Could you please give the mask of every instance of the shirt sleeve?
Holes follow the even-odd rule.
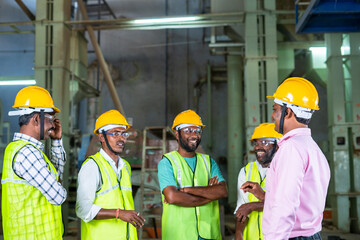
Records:
[[[83,220],[84,222],[88,222],[94,219],[100,210],[101,208],[100,206],[93,204],[95,200],[95,195],[97,191],[101,188],[101,182],[99,169],[97,165],[94,161],[90,159],[85,163],[84,163],[79,172],[78,177],[78,184],[76,206],[76,212],[77,216]]]
[[[59,174],[59,178],[62,180],[63,179],[64,165],[65,167],[66,158],[66,154],[64,148],[63,149],[62,139],[54,139],[53,141],[52,139],[51,158],[50,160],[54,166],[57,170]]]
[[[52,175],[45,161],[42,153],[32,145],[26,145],[19,151],[15,159],[14,164],[14,170],[17,175],[25,180],[30,184],[39,190],[51,204],[56,205],[61,205],[65,200],[67,196],[67,193],[64,187],[57,181],[56,177]]]
[[[237,205],[235,209],[234,214],[235,214],[238,208],[242,205],[249,202],[248,197],[248,193],[243,193],[245,192],[241,189],[240,188],[246,181],[246,177],[245,170],[244,166],[240,171],[238,176],[237,193]]]
[[[218,180],[218,182],[220,182],[225,181],[225,180],[222,175],[219,167],[215,161],[211,158],[211,177],[217,176]]]
[[[303,180],[305,172],[304,161],[295,146],[289,145],[283,145],[278,151],[275,164],[272,164],[269,170],[271,175],[271,185],[267,189],[265,204],[264,215],[267,210],[265,217],[272,220],[266,223],[266,239],[270,239],[274,240],[281,239],[288,239],[295,223],[297,210],[300,204],[300,195],[303,183]]]
[[[161,191],[162,193],[163,189],[169,186],[173,186],[178,187],[177,182],[174,175],[173,168],[170,162],[167,158],[164,157],[159,163],[158,166],[158,177]]]

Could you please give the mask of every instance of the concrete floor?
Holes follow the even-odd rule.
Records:
[[[332,226],[331,223],[325,223],[324,222],[323,227],[321,234],[323,240],[360,240],[360,234],[344,233],[336,229],[336,227]],[[227,231],[226,232],[231,234],[232,232],[233,234],[225,237],[224,240],[234,240],[235,236],[234,237],[234,228],[235,224],[233,224],[233,220],[232,222],[233,216],[231,215],[226,215],[225,219]],[[80,237],[76,236],[77,232],[77,224],[76,222],[72,222],[69,226],[73,234],[72,236],[66,236],[65,235],[64,240],[80,240]],[[3,236],[1,234],[0,236],[0,240],[3,240]]]
[[[330,231],[326,230],[321,233],[322,237],[323,240],[360,240],[360,234],[340,233],[342,232],[336,231]],[[76,237],[78,236],[66,236],[65,235],[64,240],[76,240],[81,239]],[[226,236],[224,240],[234,240],[234,236]],[[0,239],[1,240],[3,240],[3,236],[1,234]]]

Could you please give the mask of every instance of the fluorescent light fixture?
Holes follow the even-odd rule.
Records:
[[[0,80],[0,85],[35,85],[36,83],[36,81],[34,80]]]
[[[326,55],[326,49],[327,51],[326,47],[310,47],[309,50],[311,51],[320,54],[318,53],[322,54],[320,53],[325,53]]]
[[[196,17],[192,16],[193,17],[181,17],[167,18],[163,18],[145,19],[138,19],[133,21],[133,23],[138,24],[145,24],[162,23],[170,23],[179,22],[194,21],[200,19],[200,17]]]

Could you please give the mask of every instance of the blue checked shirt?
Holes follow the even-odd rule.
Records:
[[[65,200],[67,196],[67,192],[51,173],[46,163],[42,154],[42,153],[38,151],[39,148],[42,152],[44,148],[44,144],[34,138],[22,133],[15,133],[13,141],[22,140],[26,141],[35,145],[38,149],[31,145],[27,145],[19,151],[15,159],[13,167],[16,174],[20,177],[24,179],[30,184],[39,190],[52,205],[61,205]],[[56,140],[52,140],[51,154],[51,158],[50,160],[59,173],[60,180],[62,180],[63,173],[66,160],[65,152],[62,145],[62,140]]]

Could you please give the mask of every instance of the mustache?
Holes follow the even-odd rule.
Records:
[[[198,141],[201,139],[197,137],[191,137],[186,140],[190,141],[194,140]]]

